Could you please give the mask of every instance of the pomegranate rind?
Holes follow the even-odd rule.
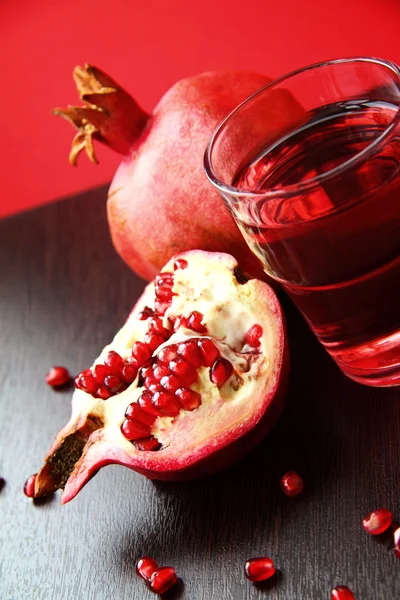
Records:
[[[222,354],[226,353],[236,366],[241,365],[245,357],[252,357],[247,371],[240,372],[241,388],[229,381],[220,388],[209,382],[209,368],[200,367],[200,381],[193,387],[202,391],[202,405],[192,411],[181,411],[177,417],[158,417],[152,433],[164,446],[156,452],[139,450],[121,434],[120,428],[127,406],[136,401],[143,390],[136,379],[126,390],[106,401],[93,397],[81,390],[76,390],[73,397],[71,419],[57,437],[37,478],[34,495],[42,495],[60,487],[64,488],[62,503],[69,502],[101,467],[110,464],[124,465],[152,479],[169,480],[184,480],[207,475],[225,468],[235,462],[262,440],[277,420],[283,408],[289,370],[289,358],[284,315],[274,291],[264,282],[252,279],[245,283],[239,283],[235,276],[238,265],[231,255],[194,250],[176,256],[164,267],[164,271],[172,270],[173,261],[182,258],[190,265],[179,275],[177,270],[173,291],[177,293],[164,317],[198,307],[204,316],[208,331],[204,336],[210,336]],[[137,315],[154,301],[154,283],[149,283],[125,323],[112,342],[101,353],[95,364],[99,364],[112,349],[124,356],[136,339],[142,339],[146,329],[146,320],[140,320]],[[245,345],[240,350],[239,343],[254,321],[262,325],[261,348],[252,349]],[[183,328],[174,333],[166,345],[203,335]],[[222,298],[216,309],[208,298],[215,288]],[[193,283],[193,273],[210,273],[205,283]],[[67,463],[66,474],[63,469],[63,463]],[[235,303],[238,297],[239,315]],[[65,456],[66,446],[69,453]]]

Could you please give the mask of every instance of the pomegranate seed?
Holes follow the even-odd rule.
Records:
[[[158,567],[158,563],[153,559],[146,556],[139,559],[136,564],[136,572],[138,576],[147,581],[153,573]]]
[[[255,582],[259,582],[264,581],[272,577],[275,573],[275,567],[273,562],[271,558],[265,557],[256,557],[248,560],[245,564],[245,575],[250,581]]]
[[[79,378],[79,387],[84,391],[90,394],[95,394],[95,393],[97,389],[97,385],[93,377],[92,373],[91,373],[87,375],[80,375]]]
[[[143,411],[151,415],[159,416],[160,412],[153,407],[152,400],[153,396],[151,393],[144,391],[139,397],[137,403]]]
[[[262,327],[258,324],[256,324],[251,327],[250,328],[245,335],[244,339],[244,343],[256,348],[260,346],[260,338],[263,332],[263,331]]]
[[[160,287],[156,288],[155,293],[157,300],[165,302],[168,301],[172,301],[172,298],[174,294],[172,293],[172,289],[169,287]]]
[[[197,311],[193,311],[190,315],[188,319],[188,327],[194,331],[201,333],[206,333],[207,329],[202,323],[204,316],[203,314]]]
[[[212,366],[219,356],[219,351],[212,341],[207,338],[198,340],[198,345],[202,355],[202,362],[203,366],[210,367]]]
[[[6,484],[6,482],[4,478],[2,477],[0,477],[0,492]]]
[[[303,480],[297,472],[293,471],[290,471],[283,475],[280,481],[281,489],[287,496],[294,497],[301,493],[304,485]]]
[[[103,384],[105,379],[110,373],[109,367],[103,364],[97,364],[93,369],[93,377],[95,382],[99,385]]]
[[[194,410],[201,405],[201,398],[200,394],[195,391],[190,389],[181,388],[176,390],[175,394],[178,398],[179,402],[184,409],[190,411]]]
[[[163,377],[170,374],[170,371],[168,367],[164,364],[157,361],[154,367],[153,368],[153,375],[155,379],[159,382],[162,378]]]
[[[187,268],[188,266],[188,262],[184,259],[176,259],[174,262],[174,270],[183,269]]]
[[[155,314],[153,310],[149,307],[146,306],[139,314],[138,312],[138,319],[141,320],[147,320],[147,319]]]
[[[156,350],[159,346],[165,342],[164,338],[159,334],[153,333],[154,332],[149,332],[145,334],[144,340],[146,344],[148,344],[149,347],[152,352]]]
[[[151,427],[156,419],[156,415],[154,413],[150,414],[144,411],[142,407],[137,404],[139,403],[131,403],[126,410],[125,415],[126,419],[134,419],[143,422]]]
[[[163,302],[156,299],[155,304],[155,308],[158,314],[162,316],[164,316],[165,313],[171,304],[171,302]]]
[[[121,357],[118,353],[114,351],[109,351],[104,361],[105,365],[109,367],[110,374],[114,374],[118,375],[121,373],[124,363],[123,359]]]
[[[146,362],[148,361],[151,356],[151,352],[150,347],[146,344],[140,341],[135,341],[132,347],[132,355],[136,360],[138,366],[142,366]]]
[[[173,417],[178,415],[180,411],[180,407],[176,398],[171,394],[165,391],[158,391],[154,393],[153,400],[153,404],[154,408],[164,415],[167,416]]]
[[[166,346],[161,349],[157,356],[158,361],[167,364],[173,359],[176,358],[177,349],[177,345],[169,345],[171,346]]]
[[[182,387],[183,382],[180,378],[175,375],[170,373],[170,374],[163,377],[162,378],[160,382],[163,388],[171,392],[175,392],[178,388]]]
[[[46,376],[46,383],[52,387],[59,387],[64,385],[71,380],[71,376],[69,372],[65,367],[59,366],[53,366],[48,372]]]
[[[149,580],[148,584],[151,591],[157,594],[162,595],[168,590],[175,584],[177,580],[177,576],[175,570],[171,567],[163,567],[155,571],[154,571]]]
[[[101,400],[106,400],[111,397],[111,392],[104,386],[106,385],[101,385],[97,388],[96,397],[103,399]]]
[[[200,349],[198,345],[195,341],[191,340],[192,341],[183,342],[179,344],[177,350],[177,354],[181,356],[196,368],[200,367],[203,363],[202,355]]]
[[[210,381],[220,387],[227,381],[233,372],[233,368],[231,363],[227,360],[223,358],[218,358],[211,367],[210,372]]]
[[[154,373],[153,372],[153,368],[151,364],[150,364],[141,368],[140,373],[141,377],[144,379],[148,377],[153,377]]]
[[[147,451],[156,451],[160,449],[161,448],[161,444],[157,439],[152,436],[150,436],[150,437],[135,441],[135,445],[138,450]]]
[[[400,558],[400,527],[397,527],[395,531],[394,532],[394,552],[396,556],[396,557]]]
[[[124,381],[124,382],[129,384],[133,382],[136,379],[137,375],[137,368],[132,364],[125,364],[123,368],[121,373],[121,377]]]
[[[349,588],[345,586],[339,586],[332,589],[331,600],[355,600],[355,597]]]
[[[390,526],[392,522],[392,515],[389,510],[382,508],[374,511],[369,514],[363,519],[362,524],[364,528],[369,534],[374,535],[378,535],[382,533],[387,530]]]
[[[171,332],[166,328],[163,326],[163,322],[161,318],[159,317],[155,317],[150,320],[149,325],[149,331],[160,334],[164,339],[166,339],[170,336]]]
[[[114,375],[111,375],[106,377],[104,383],[107,388],[108,389],[114,394],[118,393],[120,390],[121,392],[124,385],[123,383],[118,376]]]
[[[131,419],[125,419],[121,426],[121,431],[124,436],[130,441],[134,440],[148,437],[150,433],[150,427],[143,422]]]
[[[195,368],[188,362],[184,359],[179,357],[169,362],[169,368],[173,374],[174,374],[182,380],[186,386],[190,386],[197,381],[197,373]]]
[[[162,387],[160,381],[155,378],[154,376],[150,376],[145,379],[144,383],[144,387],[148,390],[153,393],[157,391],[162,391]]]
[[[23,490],[25,495],[30,498],[34,498],[35,484],[37,474],[33,474],[25,482]]]

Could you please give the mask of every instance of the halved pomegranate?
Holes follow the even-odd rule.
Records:
[[[62,502],[68,502],[101,467],[114,463],[124,465],[153,479],[176,480],[201,476],[226,467],[248,451],[265,436],[281,412],[288,370],[288,356],[283,313],[275,294],[265,282],[254,279],[244,282],[235,259],[231,255],[193,250],[172,258],[153,282],[148,285],[122,328],[91,367],[77,376],[70,421],[58,435],[36,479],[34,496],[41,496],[64,487]]]

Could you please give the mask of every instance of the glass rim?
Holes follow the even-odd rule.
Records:
[[[376,64],[391,70],[400,82],[400,69],[394,62],[376,57],[360,57],[341,58],[317,62],[294,70],[275,79],[251,94],[229,113],[219,124],[214,131],[205,149],[203,164],[206,176],[216,189],[221,193],[226,193],[233,197],[264,199],[281,198],[290,197],[301,192],[312,190],[320,184],[366,159],[371,153],[382,145],[391,132],[400,113],[400,103],[392,121],[378,137],[359,152],[339,165],[323,173],[304,181],[288,185],[282,188],[272,188],[268,190],[249,190],[241,189],[223,182],[216,176],[212,164],[212,151],[219,135],[229,121],[246,105],[266,90],[275,86],[286,80],[310,70],[336,64],[364,62]]]

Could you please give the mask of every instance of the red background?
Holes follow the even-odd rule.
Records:
[[[76,170],[66,161],[74,130],[65,122],[50,115],[51,107],[77,103],[77,97],[71,77],[72,68],[87,61],[100,66],[134,95],[144,109],[151,110],[165,90],[178,79],[206,70],[232,68],[254,70],[274,76],[315,61],[342,56],[374,55],[400,62],[400,3],[396,0],[337,0],[331,3],[312,0],[203,0],[196,2],[188,0],[111,0],[67,0],[0,0],[1,134],[0,157],[1,162],[0,179],[1,191],[0,216],[47,202],[110,180],[120,158],[106,148],[96,148],[100,166],[91,165],[83,155]]]

